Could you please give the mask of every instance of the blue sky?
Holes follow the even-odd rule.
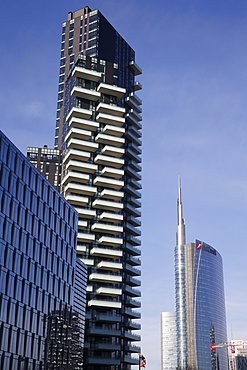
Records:
[[[230,339],[247,339],[247,307],[246,280],[247,243],[246,239],[247,181],[247,103],[247,2],[243,0],[157,0],[152,2],[145,0],[98,0],[85,2],[77,0],[35,0],[12,0],[1,4],[1,40],[0,97],[1,129],[25,154],[27,146],[53,146],[62,22],[67,19],[67,13],[88,5],[92,8],[98,8],[136,51],[136,62],[143,68],[143,76],[139,79],[143,86],[140,96],[143,101],[143,147],[142,288],[142,350],[147,359],[148,368],[156,370],[160,368],[160,312],[174,310],[174,292],[173,251],[175,243],[176,219],[177,174],[182,174],[182,193],[188,242],[200,239],[215,247],[222,255],[224,263],[225,285],[227,316]]]

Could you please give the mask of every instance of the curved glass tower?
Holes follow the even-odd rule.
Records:
[[[226,342],[227,338],[224,287],[222,258],[216,249],[197,239],[194,243],[185,244],[185,227],[182,215],[181,188],[179,179],[178,214],[178,221],[177,244],[175,248],[175,295],[176,309],[177,331],[177,358],[179,370],[228,370],[227,348],[221,348],[217,351],[210,351],[210,344]]]

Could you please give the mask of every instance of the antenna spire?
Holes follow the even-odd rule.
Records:
[[[186,243],[185,236],[185,223],[183,217],[183,209],[181,193],[181,177],[179,173],[178,178],[178,189],[177,208],[177,232],[176,239],[177,246],[180,246],[185,244]]]

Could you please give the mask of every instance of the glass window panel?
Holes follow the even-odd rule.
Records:
[[[24,193],[25,189],[24,182],[20,179],[18,179],[17,188],[17,196],[18,200],[22,203],[24,203]]]
[[[0,307],[1,321],[3,322],[7,322],[8,305],[8,298],[7,300],[4,296],[2,299],[2,301]]]

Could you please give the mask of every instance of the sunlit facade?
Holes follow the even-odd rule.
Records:
[[[181,194],[181,182],[179,175],[178,188],[177,213],[178,217],[176,245],[175,250],[175,300],[176,322],[177,350],[177,370],[228,370],[227,348],[221,348],[216,351],[211,351],[210,344],[226,342],[227,338],[224,288],[223,267],[222,258],[218,251],[204,242],[197,240],[193,243],[186,243]]]
[[[76,259],[76,250],[78,219],[78,214],[74,209],[29,162],[24,156],[8,139],[4,134],[0,132],[0,245],[0,276],[1,280],[0,291],[0,369],[15,370],[25,369],[34,370],[57,370],[63,368],[77,370],[83,369],[83,344],[85,313],[85,302],[87,271],[86,266],[80,261]],[[80,284],[78,284],[77,274],[80,274]]]
[[[162,312],[161,315],[161,370],[177,370],[177,353],[176,330],[176,312]]]
[[[62,194],[76,209],[79,215],[78,230],[77,255],[88,267],[87,301],[85,335],[85,369],[119,370],[130,369],[132,365],[138,365],[140,349],[138,343],[141,339],[139,331],[141,327],[139,322],[141,302],[140,281],[140,237],[141,177],[141,101],[136,92],[141,89],[141,84],[135,79],[142,72],[135,62],[135,52],[99,11],[86,7],[68,14],[68,20],[62,24],[62,35],[55,144],[55,148],[63,150],[61,189]]]
[[[175,248],[175,274],[176,296],[177,327],[178,333],[177,339],[178,349],[178,369],[184,370],[189,369],[194,370],[215,370],[219,368],[224,370],[228,370],[227,348],[221,348],[216,351],[210,351],[210,344],[226,342],[227,338],[224,287],[222,258],[218,251],[202,241],[196,240],[196,243],[189,243]]]

